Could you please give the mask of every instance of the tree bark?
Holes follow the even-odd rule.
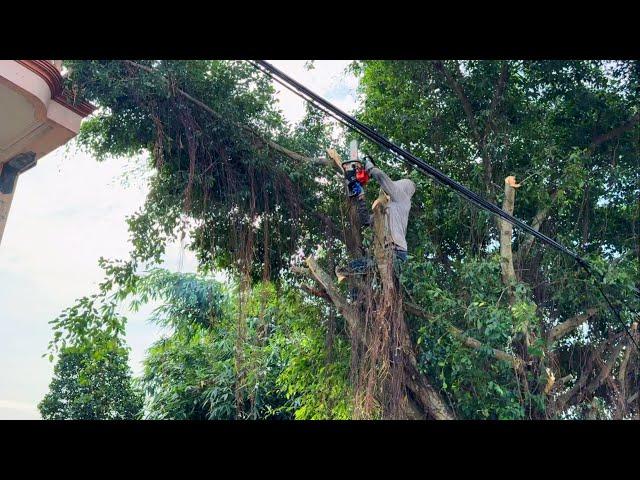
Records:
[[[640,120],[640,113],[638,113],[632,117],[628,120],[616,128],[604,134],[594,137],[589,147],[589,153],[593,152],[599,145],[619,136],[625,132],[632,129],[637,125]]]
[[[550,344],[565,336],[593,317],[597,312],[597,308],[590,308],[583,314],[577,315],[553,327],[550,331],[548,336],[548,340]]]
[[[409,394],[407,399],[415,405],[409,405],[408,410],[414,418],[417,412],[426,417],[438,420],[450,420],[455,418],[445,402],[437,391],[419,371],[413,348],[409,352],[409,364],[407,368],[407,373],[410,380],[408,386]],[[336,307],[349,326],[349,331],[357,332],[362,330],[356,309],[351,306],[339,291],[331,278],[317,263],[312,257],[306,259],[309,270],[297,269],[298,273],[309,275],[322,286],[327,296]],[[359,335],[360,341],[364,341],[364,335]]]
[[[390,328],[398,329],[392,333],[401,345],[400,352],[392,358],[394,362],[400,362],[403,366],[403,375],[406,382],[403,396],[407,403],[402,414],[403,418],[455,419],[454,415],[440,394],[419,370],[414,347],[409,335],[409,331],[402,313],[403,305],[401,296],[397,294],[395,304],[391,306],[391,315],[395,315],[395,322],[388,318]],[[297,269],[298,273],[308,274],[319,284],[326,294],[317,295],[330,300],[348,324],[350,335],[355,338],[357,344],[364,344],[365,350],[376,332],[367,332],[358,306],[349,303],[339,290],[332,279],[317,263],[311,256],[306,259],[308,270]],[[396,280],[393,270],[393,255],[387,246],[388,234],[384,214],[385,202],[378,202],[374,212],[374,255],[380,276],[380,288],[396,288]]]
[[[546,206],[539,209],[531,221],[531,227],[537,231],[539,231],[544,221],[548,218],[551,208],[550,206]],[[516,254],[517,263],[522,264],[525,256],[527,255],[532,245],[535,240],[535,236],[529,235],[521,244]],[[558,191],[552,193],[551,199],[552,203],[557,197]]]
[[[501,219],[499,220],[500,230],[500,260],[502,275],[502,282],[508,290],[509,304],[513,305],[515,301],[515,296],[513,286],[517,281],[513,262],[512,241],[513,225]],[[504,198],[502,209],[513,216],[515,197],[515,189],[520,186],[516,181],[514,176],[509,176],[505,178]]]

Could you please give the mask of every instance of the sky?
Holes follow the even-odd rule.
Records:
[[[44,355],[51,336],[50,321],[80,297],[95,293],[104,275],[98,265],[98,258],[127,259],[130,248],[126,219],[143,205],[147,192],[146,175],[125,175],[129,170],[144,168],[145,158],[113,158],[99,163],[88,153],[80,150],[74,140],[38,160],[38,165],[19,178],[0,249],[0,419],[40,419],[37,405],[46,393],[53,373],[53,366]],[[304,60],[278,60],[271,63],[350,114],[355,108],[357,79],[345,71],[350,61],[314,61],[314,69],[306,70]],[[124,312],[129,320],[127,327],[127,343],[131,347],[130,362],[134,374],[139,374],[146,349],[163,334],[161,329],[145,321],[153,306],[148,306],[135,314]],[[162,266],[173,271],[192,272],[197,268],[194,256],[176,243],[168,248]],[[297,122],[304,116],[304,101],[276,83],[281,110],[290,122]]]

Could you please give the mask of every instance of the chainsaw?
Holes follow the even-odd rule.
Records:
[[[344,172],[348,187],[349,196],[353,197],[357,197],[364,194],[364,190],[363,188],[369,180],[369,175],[366,171],[362,162],[358,156],[358,144],[357,140],[352,140],[350,143],[350,155],[349,160],[342,162],[341,166]]]

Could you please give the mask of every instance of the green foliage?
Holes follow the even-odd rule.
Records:
[[[305,305],[299,295],[290,292],[279,302],[282,307],[280,313],[280,326],[270,342],[270,348],[278,353],[282,367],[275,384],[288,400],[281,410],[292,413],[296,419],[310,420],[315,419],[349,419],[351,414],[351,391],[348,372],[350,352],[348,343],[342,338],[336,337],[333,345],[328,347],[326,340],[328,325],[322,327],[317,320],[324,317],[322,310],[315,306]]]
[[[548,211],[541,230],[581,253],[607,272],[608,291],[613,298],[626,298],[628,306],[618,305],[629,323],[633,316],[628,308],[639,308],[632,291],[640,275],[638,251],[638,124],[607,142],[594,144],[599,136],[615,130],[638,113],[638,62],[556,61],[444,61],[442,70],[433,62],[405,61],[360,61],[351,66],[360,79],[361,119],[453,178],[500,203],[503,179],[509,174],[524,182],[516,194],[515,215],[529,222],[539,212]],[[432,324],[414,319],[424,369],[438,379],[462,418],[520,418],[543,415],[549,398],[531,392],[521,396],[515,373],[485,353],[462,348],[445,327],[451,323],[489,346],[509,352],[525,332],[533,339],[526,352],[531,360],[544,364],[548,350],[542,338],[551,326],[596,305],[601,313],[588,330],[587,343],[596,345],[607,338],[608,332],[620,329],[591,280],[574,264],[535,243],[515,263],[521,282],[516,286],[513,306],[500,280],[500,257],[496,254],[498,231],[493,220],[422,176],[407,171],[417,186],[407,240],[414,253],[410,270],[403,275],[412,296],[437,318]],[[563,375],[576,370],[572,336],[556,367]],[[465,96],[476,126],[470,120],[464,104],[443,70],[450,73]],[[389,171],[405,171],[384,154],[379,159]],[[513,250],[517,253],[527,237],[515,232]],[[502,74],[505,78],[500,102],[495,99]]]
[[[343,340],[334,345],[334,363],[325,365],[327,354],[324,338],[324,329],[317,326],[318,308],[304,303],[299,295],[292,291],[278,294],[269,284],[255,286],[248,297],[246,322],[248,329],[243,350],[246,361],[245,384],[239,385],[235,363],[237,332],[238,305],[235,293],[214,280],[204,276],[173,273],[158,268],[140,277],[132,291],[133,304],[138,306],[151,300],[161,301],[149,319],[160,326],[171,326],[172,332],[154,344],[146,354],[144,375],[138,381],[146,396],[145,419],[233,419],[243,415],[252,418],[346,418],[348,414],[348,384],[347,379],[348,349]],[[239,412],[234,397],[237,389],[242,387],[250,393]]]
[[[131,373],[128,364],[128,352],[123,341],[125,319],[115,313],[113,304],[96,304],[96,298],[85,298],[63,312],[58,318],[51,322],[54,329],[54,337],[50,345],[51,353],[48,358],[53,361],[55,352],[58,358],[54,370],[54,377],[51,382],[48,392],[38,406],[43,419],[101,420],[128,419],[137,418],[140,413],[143,399],[132,385]]]
[[[101,294],[114,290],[114,302],[132,298],[134,308],[148,301],[162,302],[150,319],[172,331],[149,350],[140,384],[146,394],[146,418],[349,418],[351,414],[350,354],[341,317],[302,290],[290,267],[297,252],[314,253],[327,265],[345,258],[343,186],[329,171],[279,154],[237,125],[248,125],[289,149],[320,157],[334,133],[321,115],[310,109],[300,125],[288,126],[276,108],[272,86],[242,61],[138,61],[155,70],[151,73],[121,61],[73,61],[73,81],[80,94],[103,107],[100,114],[83,126],[79,141],[98,157],[150,153],[149,164],[154,172],[145,206],[128,220],[134,250],[130,262],[103,262],[107,275]],[[605,276],[605,288],[616,298],[633,299],[625,305],[615,300],[628,324],[639,306],[632,293],[640,278],[638,184],[639,126],[616,130],[638,114],[640,68],[637,62],[568,61],[358,61],[351,67],[359,77],[362,102],[359,118],[458,181],[500,204],[505,176],[514,174],[519,182],[514,215],[529,222],[541,217],[540,230],[587,257]],[[460,419],[585,418],[595,407],[569,405],[559,412],[549,407],[578,377],[589,348],[603,344],[620,328],[589,277],[568,260],[515,232],[512,243],[517,282],[502,283],[498,227],[493,218],[366,142],[362,146],[393,178],[410,177],[417,185],[407,237],[412,259],[401,274],[405,292],[431,319],[408,317],[421,369],[444,394]],[[187,231],[202,268],[199,275],[183,275],[154,270],[144,275],[136,273],[142,264],[159,262],[168,241]],[[98,331],[121,334],[107,304],[78,325],[68,340],[92,342]],[[550,328],[591,308],[598,312],[595,319],[552,346],[546,343]],[[494,357],[492,348],[525,359],[527,372],[518,375],[510,364]],[[574,379],[550,393],[543,392],[549,366],[560,376]],[[178,87],[218,111],[220,117],[212,116],[175,94]],[[611,409],[616,397],[603,388],[593,394],[598,412]],[[471,349],[452,333],[452,326],[485,344],[483,348]],[[234,280],[226,287],[214,281],[208,274],[223,269]],[[367,189],[369,201],[376,197],[376,188]],[[67,328],[64,317],[55,328]]]
[[[147,397],[145,404],[145,419],[235,419],[234,391],[235,377],[233,366],[233,343],[224,338],[218,340],[209,332],[201,327],[197,327],[192,334],[176,333],[155,343],[149,350],[144,362],[145,366],[144,373],[139,382]]]
[[[247,318],[249,330],[247,350],[253,361],[248,379],[248,389],[252,392],[251,399],[238,412],[235,396],[236,389],[246,387],[239,385],[234,361],[237,330],[234,325],[237,318],[232,293],[213,279],[201,276],[173,273],[158,269],[140,278],[133,293],[135,306],[153,299],[162,302],[155,310],[150,320],[159,325],[171,327],[172,333],[158,341],[150,348],[144,362],[146,369],[139,383],[146,393],[145,418],[198,419],[234,419],[247,413],[251,418],[266,416],[278,408],[280,400],[274,390],[274,363],[277,359],[253,345],[259,329],[268,329],[272,319],[266,315],[260,323],[256,317]]]
[[[137,61],[142,67],[154,67],[154,74],[122,61],[73,61],[68,64],[73,70],[73,84],[80,94],[105,108],[93,119],[83,124],[78,142],[98,157],[136,154],[143,151],[150,152],[149,165],[155,171],[146,203],[141,210],[128,219],[133,245],[133,261],[160,263],[166,242],[175,239],[190,217],[198,221],[189,233],[204,269],[248,269],[254,281],[260,280],[265,262],[274,279],[301,243],[310,244],[322,234],[318,226],[301,221],[304,212],[309,214],[317,209],[313,199],[304,194],[315,189],[314,171],[309,165],[292,162],[290,158],[265,148],[262,142],[238,125],[249,126],[262,135],[276,140],[286,147],[317,154],[329,133],[316,113],[310,114],[303,124],[292,132],[274,106],[273,89],[267,80],[245,62],[227,61]],[[196,107],[175,91],[178,87],[216,110],[217,116]]]

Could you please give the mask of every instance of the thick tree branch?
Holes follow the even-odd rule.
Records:
[[[524,241],[520,245],[516,253],[516,257],[519,264],[526,255],[527,255],[535,239],[534,235],[528,235]],[[543,222],[545,221],[549,214],[550,208],[547,206],[539,210],[533,218],[530,226],[538,232]]]
[[[328,295],[335,306],[345,318],[349,322],[350,326],[357,327],[353,307],[349,305],[346,299],[339,291],[332,279],[329,276],[317,263],[313,257],[310,256],[306,258],[306,263],[312,276],[322,287]]]
[[[455,418],[438,393],[419,371],[413,350],[409,349],[408,355],[407,374],[409,381],[408,386],[412,401],[417,403],[423,412],[427,412],[430,417],[439,420],[447,420]],[[346,300],[339,292],[333,281],[325,271],[320,268],[312,257],[307,257],[306,262],[309,269],[297,268],[296,272],[307,274],[316,280],[322,287],[331,301],[341,313],[349,325],[351,332],[356,332],[360,328],[356,311],[348,304]],[[409,405],[410,415],[414,417],[420,417],[419,408],[415,405]],[[356,339],[360,344],[364,339],[360,337]]]
[[[627,398],[628,386],[627,372],[630,361],[632,357],[637,351],[632,348],[632,342],[629,341],[625,352],[623,356],[617,376],[618,386],[617,405],[615,415],[616,419],[623,419],[627,411],[629,403]],[[636,333],[638,328],[638,322],[634,322],[631,327],[632,336],[637,337]]]
[[[565,336],[569,333],[574,330],[594,316],[598,312],[597,308],[590,308],[584,313],[573,317],[553,327],[550,331],[548,337],[549,343],[552,343]]]
[[[513,225],[501,219],[499,220],[500,232],[500,260],[502,275],[502,281],[509,293],[509,304],[512,306],[515,300],[513,286],[517,281],[513,262],[512,241]],[[514,176],[509,176],[505,178],[504,199],[502,209],[506,212],[512,215],[514,210],[515,194],[515,190],[521,185],[517,184]]]
[[[421,407],[426,412],[435,420],[454,420],[455,417],[436,389],[429,383],[424,375],[420,373],[417,366],[417,362],[414,355],[409,355],[409,363],[406,367],[407,371],[408,389],[410,393]]]
[[[594,137],[589,147],[589,151],[593,152],[599,145],[619,136],[625,132],[632,129],[640,120],[640,112],[639,112],[621,125],[606,133],[598,136]]]
[[[587,383],[590,375],[594,367],[595,352],[591,351],[583,368],[579,377],[571,388],[567,391],[559,396],[554,403],[554,410],[559,411],[564,410],[574,396],[578,394]]]
[[[302,284],[300,287],[309,294],[328,301],[331,302],[331,297],[323,290],[318,289]],[[308,270],[305,271],[309,272]]]
[[[334,167],[334,164],[329,158],[309,157],[302,155],[284,147],[273,141],[266,138],[249,126],[230,121],[213,109],[198,99],[192,96],[180,88],[175,87],[175,91],[183,97],[201,108],[220,120],[229,122],[253,136],[257,141],[268,146],[273,149],[296,161],[303,162],[330,167]],[[170,85],[170,81],[152,68],[130,60],[124,60],[125,63],[134,67],[159,76]]]
[[[607,347],[612,346],[626,334],[626,332],[622,332],[615,335],[607,341],[601,342],[596,348],[592,349],[583,368],[580,376],[571,389],[558,397],[555,403],[555,409],[559,411],[563,410],[568,406],[574,405],[586,399],[606,378],[602,371],[607,367],[606,363],[594,379],[590,381],[593,372],[598,365],[602,365],[601,355]],[[612,353],[609,357],[609,361],[615,362],[615,360],[619,354],[624,342],[620,342],[617,346],[612,347]],[[613,364],[609,367],[613,369]]]
[[[621,352],[624,347],[629,342],[621,342],[613,348],[610,354],[604,362],[598,354],[597,361],[600,364],[601,368],[595,378],[588,384],[586,388],[581,391],[573,401],[573,403],[579,403],[597,390],[606,380],[610,375]]]
[[[523,368],[523,364],[522,360],[501,350],[486,346],[485,344],[478,340],[465,334],[462,330],[452,325],[447,325],[449,332],[455,337],[462,341],[463,344],[468,347],[477,350],[490,351],[494,358],[509,363],[515,368],[521,372]],[[404,304],[404,308],[407,313],[414,315],[432,322],[435,320],[434,316],[430,315],[422,310],[417,306],[413,304],[405,302]]]
[[[617,399],[615,413],[615,419],[623,419],[627,409],[627,369],[632,350],[631,348],[627,348],[623,356],[617,376],[618,383],[617,394]]]

